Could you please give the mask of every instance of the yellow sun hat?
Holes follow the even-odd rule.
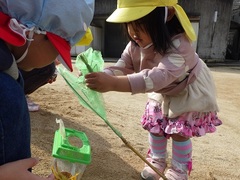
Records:
[[[196,36],[193,28],[185,12],[182,7],[178,4],[178,0],[118,0],[117,5],[117,9],[107,18],[106,22],[121,23],[130,22],[141,18],[145,16],[154,10],[155,8],[160,7],[173,7],[175,10],[175,14],[180,22],[186,33],[188,37],[191,41],[195,41],[196,40]]]
[[[90,28],[89,27],[86,31],[86,32],[79,42],[78,42],[74,45],[82,46],[86,46],[90,45],[91,41],[92,43],[93,37],[92,32]]]

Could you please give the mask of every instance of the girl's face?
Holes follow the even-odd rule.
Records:
[[[29,71],[35,68],[40,68],[50,64],[55,60],[59,53],[58,52],[52,44],[46,37],[46,35],[40,34],[34,34],[34,38],[33,36],[34,42],[33,40],[28,48],[28,52],[25,58],[19,63],[18,62],[18,67],[23,70],[28,71]],[[21,56],[25,51],[27,47],[27,45],[26,45],[22,47],[12,47],[12,52],[16,59],[20,58]]]
[[[137,28],[137,26],[133,23],[127,23],[127,28],[129,36],[141,47],[143,48],[152,43],[152,39],[151,38],[143,29],[144,28]]]

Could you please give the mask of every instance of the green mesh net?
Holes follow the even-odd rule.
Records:
[[[104,65],[104,61],[102,57],[102,55],[100,51],[92,50],[94,49],[90,48],[88,49],[77,56],[75,66],[77,70],[81,72],[81,76],[77,76],[72,73],[63,67],[61,66],[57,67],[58,70],[66,82],[73,91],[77,96],[81,105],[91,110],[104,120],[107,125],[120,137],[122,136],[120,132],[113,127],[107,120],[105,107],[104,102],[104,100],[102,94],[96,91],[92,90],[85,85],[85,75],[91,72],[99,72],[103,70]]]

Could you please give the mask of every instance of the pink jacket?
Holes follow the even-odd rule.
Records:
[[[125,75],[127,74],[131,87],[132,94],[141,93],[148,93],[148,98],[160,102],[162,107],[163,113],[170,118],[174,118],[186,112],[213,112],[218,110],[215,93],[215,86],[209,69],[203,61],[199,58],[191,44],[184,34],[179,34],[173,38],[173,44],[175,48],[171,49],[163,56],[156,52],[154,50],[152,46],[146,49],[141,48],[137,46],[132,42],[129,42],[117,63],[113,66],[105,69],[105,72],[114,75]]]
[[[199,58],[191,44],[184,34],[179,34],[173,38],[173,43],[176,49],[172,48],[168,53],[163,56],[158,53],[154,51],[153,46],[149,47],[148,49],[144,49],[137,46],[133,42],[129,42],[117,63],[113,66],[106,69],[104,71],[115,75],[124,75],[128,74],[128,78],[131,86],[132,93],[158,92],[162,94],[173,95],[180,92],[182,90],[189,84],[194,81],[201,68],[201,63],[198,63],[200,59]]]

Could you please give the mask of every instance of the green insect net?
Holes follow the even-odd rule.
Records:
[[[67,70],[61,66],[57,68],[59,72],[66,82],[76,95],[78,98],[81,105],[91,110],[99,116],[113,131],[124,143],[127,146],[147,164],[158,174],[164,179],[166,179],[166,177],[161,173],[150,163],[135,149],[131,146],[131,145],[122,135],[117,129],[115,129],[107,119],[106,112],[104,104],[104,102],[102,94],[87,87],[85,83],[85,75],[91,72],[99,72],[103,70],[104,65],[104,61],[103,59],[100,51],[92,50],[94,49],[90,48],[89,49],[85,51],[77,56],[75,66],[77,70],[81,72],[81,76],[77,76]]]
[[[94,49],[90,48],[89,49],[85,51],[77,56],[75,66],[77,70],[81,72],[81,76],[77,76],[67,70],[61,66],[57,68],[59,72],[73,91],[77,96],[81,105],[91,110],[96,113],[99,117],[105,121],[105,122],[119,137],[122,136],[120,132],[111,125],[107,119],[104,101],[102,94],[96,91],[92,90],[85,85],[85,75],[91,72],[99,72],[103,70],[104,65],[104,61],[103,59],[100,51],[92,50]]]

